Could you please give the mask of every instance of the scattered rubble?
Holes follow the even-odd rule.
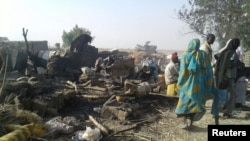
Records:
[[[109,139],[119,133],[135,128],[142,124],[156,120],[155,115],[153,118],[143,120],[144,109],[150,110],[143,106],[149,106],[159,101],[144,100],[152,89],[148,87],[138,85],[138,93],[125,93],[126,89],[124,85],[125,80],[129,79],[132,80],[135,73],[135,59],[127,53],[117,53],[112,64],[105,63],[101,65],[102,73],[97,73],[94,69],[95,61],[98,57],[105,56],[102,52],[98,53],[98,49],[88,44],[90,40],[88,36],[82,35],[73,42],[69,51],[62,55],[56,53],[48,58],[46,64],[46,70],[42,73],[38,73],[38,71],[32,72],[28,75],[21,71],[8,71],[2,74],[1,78],[5,83],[2,84],[0,99],[1,103],[0,116],[0,122],[4,130],[0,130],[0,139],[12,138],[9,134],[16,136],[21,136],[27,132],[27,136],[22,138],[23,141],[28,139],[35,140],[57,140],[63,137],[70,140],[82,140],[87,140],[87,134],[98,133],[92,140]],[[115,121],[121,121],[121,125],[117,124],[122,130],[114,130],[114,126],[105,124],[105,120]],[[23,49],[27,51],[27,56],[33,56],[40,57],[28,51],[29,47],[28,40],[25,38],[27,48]],[[19,128],[8,130],[6,128],[13,125]],[[107,53],[105,58],[110,57],[115,51]],[[140,118],[138,122],[131,123],[135,117]],[[24,130],[23,128],[28,129],[22,133],[17,130]],[[28,33],[24,31],[24,38]],[[145,94],[143,89],[147,89]],[[39,130],[35,134],[34,130]],[[36,68],[39,66],[31,66]],[[19,135],[15,135],[17,131]],[[82,138],[78,137],[82,134]],[[32,60],[35,65],[35,60]],[[124,124],[127,124],[127,128]]]

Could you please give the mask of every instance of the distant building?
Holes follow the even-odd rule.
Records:
[[[6,37],[0,37],[0,42],[6,42],[10,40]]]

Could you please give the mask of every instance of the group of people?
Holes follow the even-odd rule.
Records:
[[[170,62],[167,65],[164,72],[166,85],[176,84],[176,90],[178,93],[179,99],[175,111],[178,117],[183,119],[180,125],[180,128],[187,128],[192,126],[193,121],[198,121],[203,117],[206,111],[206,101],[213,98],[212,113],[215,119],[215,124],[219,124],[219,112],[223,112],[223,117],[229,118],[233,116],[233,111],[237,108],[245,108],[246,91],[245,87],[246,87],[245,81],[247,75],[243,60],[239,51],[240,45],[240,38],[235,38],[229,39],[224,47],[219,50],[214,56],[211,45],[215,42],[215,34],[208,34],[204,43],[202,45],[198,38],[195,38],[190,41],[186,50],[180,60],[176,51],[171,56]],[[136,79],[142,80],[142,82],[149,82],[151,89],[157,84],[159,69],[151,58],[148,58],[143,61],[142,66],[135,78]],[[223,108],[219,110],[219,102],[217,101],[224,102]],[[138,89],[138,85],[130,84],[134,86]],[[131,93],[130,89],[125,92]],[[212,63],[214,59],[216,63]]]
[[[179,99],[176,107],[175,112],[177,116],[183,119],[180,125],[180,128],[187,128],[192,126],[193,121],[197,121],[201,119],[205,113],[206,109],[205,105],[207,100],[212,99],[214,100],[213,106],[212,113],[215,119],[215,124],[219,124],[218,120],[219,116],[219,112],[223,112],[223,117],[232,117],[235,108],[240,108],[244,107],[245,103],[246,91],[245,86],[241,83],[245,83],[246,75],[245,68],[242,58],[241,60],[239,54],[237,51],[240,45],[240,39],[236,38],[229,39],[224,47],[220,49],[218,53],[213,56],[213,52],[211,46],[215,40],[215,34],[208,34],[205,42],[201,46],[200,40],[196,38],[191,40],[188,45],[187,49],[181,57],[180,62],[178,59],[177,53],[173,53],[171,59],[170,63],[166,66],[165,71],[165,81],[167,85],[174,83],[176,83],[176,91],[178,91]],[[217,99],[222,97],[219,92],[222,92],[227,95],[224,98],[225,103],[221,111],[218,111],[218,103],[214,101],[223,101]],[[212,64],[213,57],[216,63],[213,66]]]

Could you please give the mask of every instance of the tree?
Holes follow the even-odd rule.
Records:
[[[79,35],[84,34],[92,35],[91,34],[91,33],[88,29],[84,28],[77,27],[79,26],[77,25],[76,24],[74,28],[73,26],[73,29],[68,32],[67,33],[64,29],[62,37],[63,43],[63,47],[67,47],[71,45],[72,41],[76,39]]]
[[[220,47],[224,46],[228,39],[235,37],[241,38],[241,45],[245,48],[250,48],[249,44],[250,42],[249,35],[250,37],[250,16],[249,14],[250,10],[249,8],[250,4],[249,0],[211,0],[207,1],[203,0],[188,0],[190,8],[189,6],[188,9],[185,5],[179,10],[178,17],[189,25],[192,30],[197,33],[201,35],[205,35],[208,33],[214,33],[218,42]]]

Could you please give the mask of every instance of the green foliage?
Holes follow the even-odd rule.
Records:
[[[77,27],[79,26],[77,25],[76,24],[74,28],[73,26],[73,29],[68,32],[64,31],[63,32],[62,38],[63,42],[63,47],[67,47],[71,45],[72,41],[76,39],[79,35],[84,34],[92,35],[91,34],[91,33],[88,29],[84,28]]]
[[[188,24],[193,31],[201,35],[205,35],[208,33],[213,33],[216,35],[216,39],[221,47],[223,47],[229,38],[237,37],[241,39],[241,45],[246,48],[250,48],[249,44],[250,40],[249,35],[250,37],[250,17],[249,13],[250,11],[250,7],[249,9],[250,4],[249,0],[207,0],[209,1],[201,0],[188,0],[189,4],[188,8],[184,6],[180,9],[178,14],[179,18]]]

